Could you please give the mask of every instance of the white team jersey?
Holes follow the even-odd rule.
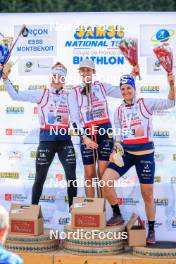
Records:
[[[71,121],[82,127],[86,127],[92,125],[96,125],[105,123],[110,122],[107,101],[107,96],[115,97],[117,98],[121,98],[121,93],[119,88],[118,87],[114,87],[110,84],[105,83],[101,83],[97,81],[95,81],[91,86],[91,92],[88,96],[82,94],[83,86],[80,85],[74,88],[70,95],[70,106],[71,110],[70,114],[71,118]]]
[[[163,99],[158,99],[140,98],[135,100],[133,105],[127,105],[123,103],[117,108],[114,115],[114,120],[115,126],[118,130],[120,128],[121,132],[119,136],[117,136],[117,140],[120,140],[124,144],[136,144],[147,143],[153,141],[152,117],[153,111],[168,109],[174,107],[175,103],[175,100]]]
[[[10,96],[13,100],[30,102],[38,104],[38,110],[40,125],[42,129],[50,129],[51,125],[53,129],[54,127],[63,128],[68,128],[69,118],[68,92],[64,91],[66,90],[61,90],[57,95],[56,90],[57,89],[52,88],[44,90],[32,90],[20,91],[16,91],[10,80],[5,80],[4,84]]]

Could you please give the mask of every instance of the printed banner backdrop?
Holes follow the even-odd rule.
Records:
[[[168,93],[167,77],[157,60],[152,51],[155,46],[164,43],[170,43],[175,55],[176,35],[175,13],[58,13],[53,14],[0,14],[0,32],[7,36],[16,36],[21,26],[25,23],[29,29],[28,37],[20,39],[10,60],[15,61],[10,78],[18,90],[27,90],[43,89],[50,86],[50,68],[54,62],[60,61],[68,67],[67,86],[68,88],[81,82],[78,72],[78,65],[83,58],[90,58],[96,63],[96,79],[105,82],[118,86],[120,76],[131,71],[130,66],[118,49],[119,41],[125,37],[132,37],[138,39],[141,71],[142,80],[137,82],[138,96],[157,98],[166,98]],[[31,190],[35,175],[35,160],[39,133],[38,112],[37,105],[11,100],[1,81],[0,86],[0,116],[1,120],[0,135],[0,203],[9,209],[11,203],[31,203]],[[155,113],[153,120],[154,138],[156,150],[155,156],[156,162],[155,185],[156,221],[157,240],[175,240],[176,234],[176,108]],[[56,156],[49,170],[48,175],[40,202],[44,217],[45,227],[63,230],[63,225],[69,222],[68,202],[64,178],[64,172],[59,160]],[[138,179],[134,167],[117,183],[118,202],[121,206],[124,217],[127,221],[133,211],[137,212],[146,223],[146,218],[143,201],[141,197]],[[83,186],[84,176],[82,162],[79,147],[79,138],[73,138],[77,160],[77,177]],[[107,98],[112,121],[115,108],[121,103],[120,99]],[[111,208],[107,203],[107,219],[111,214]],[[78,196],[84,195],[84,188],[80,186]],[[174,73],[176,66],[176,61],[174,56]],[[159,22],[164,20],[166,25]]]

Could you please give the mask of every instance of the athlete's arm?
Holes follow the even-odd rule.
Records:
[[[171,73],[168,77],[168,80],[170,88],[169,90],[168,97],[167,99],[159,99],[145,98],[144,100],[144,104],[149,112],[152,113],[155,111],[160,110],[168,109],[174,107],[175,105],[175,92],[174,81],[174,77]]]
[[[85,145],[89,148],[94,149],[98,147],[98,144],[85,135],[84,131],[84,127],[81,121],[79,111],[80,113],[80,110],[77,101],[76,95],[76,91],[73,89],[70,93],[68,97],[69,110],[70,114],[70,121],[72,125],[75,130],[76,134],[82,139]]]
[[[39,103],[44,93],[44,90],[35,90],[17,91],[15,87],[13,85],[9,79],[5,80],[4,81],[4,85],[12,100],[21,101],[23,101],[35,103]]]
[[[121,93],[119,86],[115,87],[114,88],[111,84],[107,83],[102,83],[103,86],[106,94],[108,96],[116,98],[122,98]]]
[[[115,140],[113,150],[110,156],[109,161],[112,162],[116,163],[115,156],[115,154],[119,151],[123,152],[123,148],[120,142],[121,142],[121,126],[118,114],[118,108],[117,108],[114,113],[114,126],[115,136]]]
[[[44,91],[43,90],[27,91],[20,91],[16,90],[16,89],[8,78],[9,75],[11,71],[11,65],[8,63],[4,66],[0,64],[0,70],[4,69],[3,70],[2,77],[4,84],[4,85],[12,100],[23,101],[35,103],[39,103],[42,98]]]
[[[170,86],[168,97],[168,99],[173,100],[175,100],[176,96],[176,91],[175,82],[175,78],[173,74],[169,74],[168,77],[168,82]]]

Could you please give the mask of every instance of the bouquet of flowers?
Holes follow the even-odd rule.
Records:
[[[138,48],[137,41],[133,39],[129,39],[131,38],[127,39],[123,39],[120,41],[119,48],[124,56],[133,67],[138,65]],[[140,80],[140,73],[138,73],[139,77]]]
[[[168,43],[165,43],[161,45],[154,48],[153,50],[160,63],[164,69],[165,69],[168,74],[168,75],[172,73],[173,69],[173,54],[171,49]]]

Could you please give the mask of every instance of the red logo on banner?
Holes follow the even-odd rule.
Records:
[[[6,135],[12,135],[13,130],[11,129],[6,129],[6,133],[5,131]]]
[[[63,174],[56,174],[56,179],[58,182],[63,180],[64,176]]]
[[[6,193],[5,196],[5,201],[12,201],[12,194],[8,193]]]
[[[122,205],[123,203],[123,199],[121,198],[117,198],[117,201],[119,205]]]
[[[36,107],[34,107],[34,114],[38,114],[38,108]]]

